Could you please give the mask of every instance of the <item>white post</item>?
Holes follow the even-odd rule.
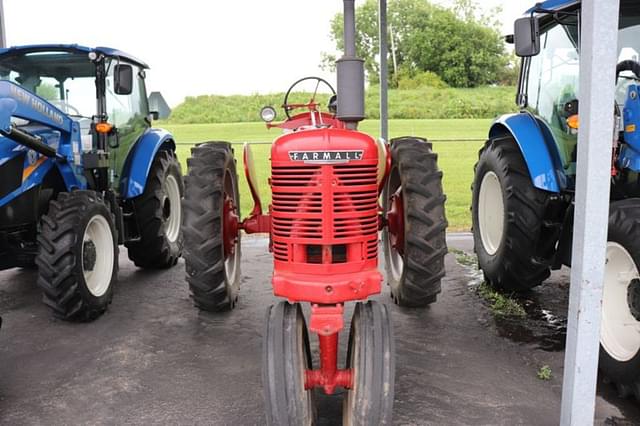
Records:
[[[599,349],[599,339],[608,220],[611,156],[614,119],[613,114],[619,1],[584,0],[582,4],[580,70],[580,126],[578,139],[574,234],[567,334],[562,400],[561,425],[584,425],[593,424],[595,411],[595,398]]]
[[[388,62],[387,57],[388,53],[387,32],[387,0],[379,0],[379,36],[380,58],[380,137],[388,144],[388,132]]]
[[[5,21],[5,15],[4,11],[3,0],[0,0],[0,48],[5,48],[6,46],[6,40]]]

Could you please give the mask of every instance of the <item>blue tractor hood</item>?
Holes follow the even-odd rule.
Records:
[[[28,91],[18,85],[3,79],[0,83],[0,131],[9,132],[12,125],[11,118],[15,117],[29,121],[39,123],[53,129],[62,131],[71,134],[73,129],[73,121],[63,112],[56,107],[39,96]]]
[[[59,159],[69,162],[73,162],[74,152],[79,152],[81,148],[81,142],[79,125],[63,112],[56,107],[39,96],[28,91],[16,84],[5,80],[0,80],[0,133],[4,136],[0,141],[0,162],[16,155],[27,147],[11,139],[10,135],[14,127],[24,131],[33,136],[41,137],[39,141],[54,149],[55,155]]]

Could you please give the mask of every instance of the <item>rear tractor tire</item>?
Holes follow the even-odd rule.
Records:
[[[602,316],[600,344],[600,361],[599,366],[604,376],[616,385],[621,396],[633,396],[640,401],[640,249],[640,199],[629,199],[612,203],[610,209],[602,307]]]
[[[185,180],[186,185],[183,203],[183,213],[184,257],[186,265],[186,276],[195,305],[204,311],[220,311],[233,309],[237,303],[240,281],[240,233],[238,229],[240,199],[238,189],[238,180],[235,161],[231,144],[224,142],[206,142],[191,149],[191,157],[188,161],[188,174]]]
[[[441,290],[441,280],[445,273],[444,258],[447,253],[446,236],[445,197],[442,186],[442,174],[437,165],[437,155],[432,150],[432,145],[423,139],[408,137],[391,140],[391,153],[392,165],[383,194],[384,208],[388,226],[384,228],[382,236],[387,280],[391,288],[391,296],[398,305],[409,307],[423,307],[435,302]]]
[[[39,251],[36,260],[39,273],[38,284],[43,291],[43,300],[53,311],[56,316],[66,320],[83,321],[90,321],[104,313],[111,302],[118,269],[118,257],[117,234],[112,213],[100,194],[93,191],[76,191],[69,193],[60,193],[57,200],[51,201],[48,213],[41,218],[41,230],[38,236]]]
[[[479,160],[475,167],[475,175],[472,187],[472,226],[475,250],[480,268],[484,273],[486,280],[495,287],[509,291],[525,291],[542,283],[550,274],[550,268],[545,264],[535,260],[535,250],[542,233],[543,216],[548,198],[547,193],[534,187],[531,181],[527,166],[515,141],[511,136],[487,141],[479,154]]]
[[[182,252],[183,240],[181,229],[182,215],[181,199],[184,191],[181,168],[174,152],[167,150],[160,150],[156,155],[151,167],[143,194],[133,200],[134,211],[140,228],[140,240],[126,243],[129,258],[140,268],[168,268],[175,265]]]

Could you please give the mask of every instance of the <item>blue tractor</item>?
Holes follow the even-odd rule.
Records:
[[[571,265],[577,138],[579,123],[580,2],[573,0],[551,0],[538,4],[515,22],[514,37],[508,37],[515,45],[516,54],[523,57],[516,99],[520,112],[499,117],[491,126],[488,140],[480,151],[472,191],[472,214],[474,243],[479,265],[490,285],[509,291],[526,291],[542,283],[550,274],[550,270]],[[611,198],[606,259],[600,349],[600,368],[623,395],[634,395],[640,400],[640,35],[640,3],[632,0],[621,0],[618,43],[617,88],[616,102],[611,111],[615,115],[616,130],[610,139],[601,142],[611,145]]]
[[[182,174],[175,152],[174,137],[167,131],[150,127],[155,113],[149,111],[145,85],[145,63],[121,51],[105,47],[90,48],[77,45],[34,45],[0,49],[0,270],[14,267],[38,268],[37,282],[43,293],[43,299],[57,317],[77,321],[89,321],[101,315],[111,302],[118,269],[118,245],[124,244],[132,261],[142,268],[167,268],[176,264],[182,249],[181,220]]]

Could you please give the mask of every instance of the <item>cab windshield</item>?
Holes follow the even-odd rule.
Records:
[[[26,53],[21,52],[9,53],[0,56],[0,79],[10,81],[19,85],[29,91],[42,97],[67,114],[71,116],[91,118],[96,113],[97,107],[95,77],[96,69],[86,53],[80,53],[65,51],[38,51]]]
[[[640,63],[640,3],[630,0],[622,0],[620,7],[620,18],[618,38],[618,62],[626,60],[633,60]],[[627,86],[634,81],[632,72],[623,72],[618,82],[616,94],[616,100],[619,104],[623,104],[625,99]]]

